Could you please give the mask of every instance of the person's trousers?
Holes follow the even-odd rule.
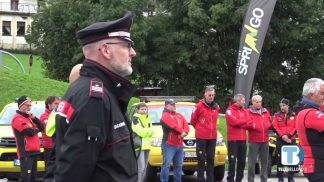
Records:
[[[196,142],[196,150],[198,163],[197,170],[197,178],[199,182],[201,181],[214,182],[214,159],[216,143],[216,139],[198,139],[197,137]],[[206,181],[205,179],[204,174],[206,168]],[[207,166],[204,164],[207,163]]]
[[[176,182],[181,182],[182,167],[184,154],[182,145],[181,147],[177,147],[169,145],[163,142],[162,145],[162,150],[163,162],[160,174],[160,178],[161,182],[167,182],[169,178],[169,173],[171,162],[173,162],[173,166],[174,176],[173,181]]]
[[[279,179],[283,179],[284,175],[283,177],[284,171],[280,170],[281,169],[284,167],[281,162],[281,147],[284,145],[296,145],[295,139],[294,141],[293,139],[292,143],[287,143],[280,138],[282,137],[277,137],[276,142],[277,161],[277,176]],[[288,171],[288,179],[292,179],[294,176],[295,171]],[[296,168],[299,166],[288,166],[292,168]]]
[[[54,182],[54,174],[56,167],[55,162],[56,158],[55,151],[55,139],[53,136],[53,148],[48,152],[46,152],[46,154],[45,173],[43,177],[43,182]]]
[[[310,182],[324,182],[324,173],[304,173],[304,174],[308,180]]]
[[[21,182],[34,182],[36,181],[37,171],[37,156],[29,156],[27,157],[21,157],[20,159],[21,177]]]
[[[268,142],[264,142],[262,143],[249,143],[248,162],[248,182],[254,182],[255,172],[255,165],[257,161],[258,157],[260,157],[261,169],[260,176],[261,182],[267,182],[268,175],[267,172],[268,161],[269,149]]]
[[[246,145],[246,141],[229,141],[227,142],[228,148],[228,164],[229,162],[228,168],[228,172],[227,181],[230,182],[234,182],[235,172],[235,166],[236,168],[236,177],[235,182],[241,182],[244,176],[244,171],[246,160],[246,149],[247,149]],[[237,162],[237,167],[236,165]]]
[[[138,151],[136,152],[140,152],[139,156],[137,160],[138,168],[138,178],[137,182],[143,182],[145,175],[147,165],[148,161],[149,152],[151,151],[148,150],[140,150],[142,151]]]
[[[44,157],[45,169],[47,166],[47,164],[51,157],[51,153],[52,149],[50,148],[44,148]]]

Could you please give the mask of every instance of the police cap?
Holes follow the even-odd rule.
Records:
[[[124,40],[132,42],[129,31],[132,24],[132,13],[128,10],[123,17],[119,19],[111,21],[103,22],[97,22],[86,27],[84,29],[80,30],[76,33],[76,37],[80,40],[81,45],[85,46],[84,45],[102,40],[108,38],[116,37],[124,39]]]

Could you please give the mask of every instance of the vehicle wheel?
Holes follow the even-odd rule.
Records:
[[[255,174],[260,174],[260,166],[259,162],[255,164]]]
[[[157,177],[157,171],[156,167],[152,166],[149,164],[148,164],[146,169],[146,173],[144,178],[144,182],[151,182],[156,181]]]
[[[183,173],[186,175],[192,175],[196,172],[193,170],[183,170]]]
[[[272,157],[269,153],[268,160],[268,165],[267,169],[268,173],[268,178],[271,178],[272,172]]]
[[[222,165],[214,167],[214,181],[222,181],[224,177],[225,171],[225,165]]]

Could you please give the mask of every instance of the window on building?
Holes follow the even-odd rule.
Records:
[[[11,36],[11,22],[9,21],[3,21],[2,24],[2,35],[5,36]]]
[[[11,0],[11,10],[15,11],[19,10],[18,9],[19,0]]]
[[[17,22],[17,36],[24,36],[25,34],[25,22]]]

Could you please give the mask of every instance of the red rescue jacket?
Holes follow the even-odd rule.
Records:
[[[201,139],[216,139],[217,135],[217,120],[220,108],[215,102],[209,105],[202,98],[196,105],[192,113],[191,118],[191,123],[195,129],[195,137]]]
[[[52,148],[52,138],[46,135],[46,131],[45,129],[42,133],[42,139],[43,137],[42,144],[45,149],[46,148]],[[46,128],[47,120],[49,116],[49,115],[51,112],[50,110],[46,109],[44,113],[40,116],[40,120],[43,125],[44,128]]]
[[[178,147],[182,147],[183,145],[183,138],[180,137],[180,135],[184,132],[188,134],[189,132],[189,127],[184,117],[179,113],[175,112],[171,112],[165,109],[163,112],[161,119],[161,121],[163,132],[163,141],[170,145]]]
[[[305,173],[324,173],[324,113],[317,108],[310,105],[308,105],[298,113],[296,121],[297,125],[297,130],[299,138],[299,144],[302,148],[304,152],[303,171]]]
[[[275,113],[273,121],[273,126],[277,133],[279,137],[283,137],[281,136],[286,135],[291,139],[295,139],[295,136],[297,132],[296,125],[296,116],[294,112],[290,111],[289,111],[286,116],[286,113],[282,112]]]
[[[233,104],[229,106],[225,114],[227,130],[227,140],[230,141],[246,141],[246,124],[251,121],[250,115],[248,113],[245,109],[239,107],[235,104]]]
[[[40,122],[38,118],[30,118],[28,114],[17,111],[17,112],[14,116],[11,123],[16,142],[17,152],[18,157],[20,160],[20,157],[25,157],[39,154],[40,152],[40,141],[38,136],[38,132],[43,130],[44,129]]]
[[[259,143],[268,142],[268,130],[271,126],[270,114],[269,111],[265,108],[261,108],[261,113],[257,112],[258,111],[252,108],[249,108],[248,111],[249,114],[252,119],[252,121],[248,123],[247,127],[248,131],[248,142],[253,143]]]

